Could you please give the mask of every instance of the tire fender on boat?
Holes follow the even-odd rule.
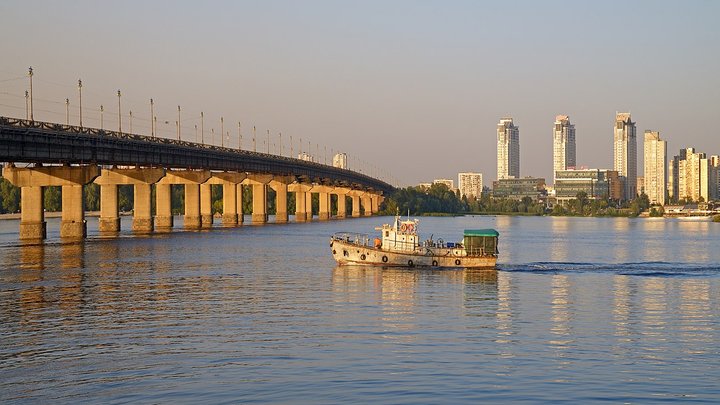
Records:
[[[366,260],[366,256],[365,254],[361,254],[360,258],[362,259],[360,260]]]
[[[408,260],[408,266],[410,267],[414,267],[414,265],[413,260]]]
[[[388,257],[384,255],[383,257],[382,255],[382,261],[383,263],[387,263],[388,261]]]
[[[436,267],[437,265],[438,267],[438,262],[437,260],[433,260],[432,262],[432,266]]]
[[[455,265],[460,265],[461,263],[460,259],[456,259],[455,261]]]

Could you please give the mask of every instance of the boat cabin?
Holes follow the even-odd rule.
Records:
[[[473,256],[496,255],[499,253],[498,248],[498,239],[499,233],[493,229],[478,229],[476,230],[465,230],[463,241],[468,256]]]
[[[414,251],[419,245],[418,224],[419,220],[402,220],[398,217],[396,217],[393,224],[385,224],[380,228],[375,229],[381,231],[381,238],[375,241],[375,247],[390,251]]]

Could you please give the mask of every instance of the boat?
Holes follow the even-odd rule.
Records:
[[[333,257],[339,265],[366,265],[402,267],[461,268],[484,269],[495,269],[498,253],[498,241],[499,233],[493,229],[465,229],[462,242],[446,242],[441,239],[433,240],[432,237],[422,242],[418,233],[419,220],[412,219],[403,220],[396,215],[392,225],[386,224],[374,229],[380,231],[380,237],[372,238],[366,234],[339,232],[331,236],[330,243]]]

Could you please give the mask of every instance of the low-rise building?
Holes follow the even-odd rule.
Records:
[[[525,197],[530,197],[536,202],[542,199],[546,195],[545,184],[545,178],[524,177],[526,178],[515,178],[501,179],[493,182],[493,198],[508,198],[520,200]]]
[[[583,192],[591,199],[620,199],[623,190],[623,186],[618,175],[617,171],[602,169],[570,169],[558,171],[556,177],[554,186],[555,190],[555,196],[558,202],[562,202],[576,198],[578,193]]]

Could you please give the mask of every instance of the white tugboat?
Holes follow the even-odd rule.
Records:
[[[368,235],[352,233],[336,233],[331,237],[330,244],[333,256],[339,265],[378,265],[382,266],[478,268],[490,269],[495,268],[498,253],[497,246],[499,233],[493,229],[465,230],[462,242],[456,243],[444,242],[441,238],[434,242],[431,238],[421,243],[418,233],[418,220],[401,220],[397,215],[392,225],[385,224],[380,228],[374,228],[381,232],[381,237],[372,239]]]

